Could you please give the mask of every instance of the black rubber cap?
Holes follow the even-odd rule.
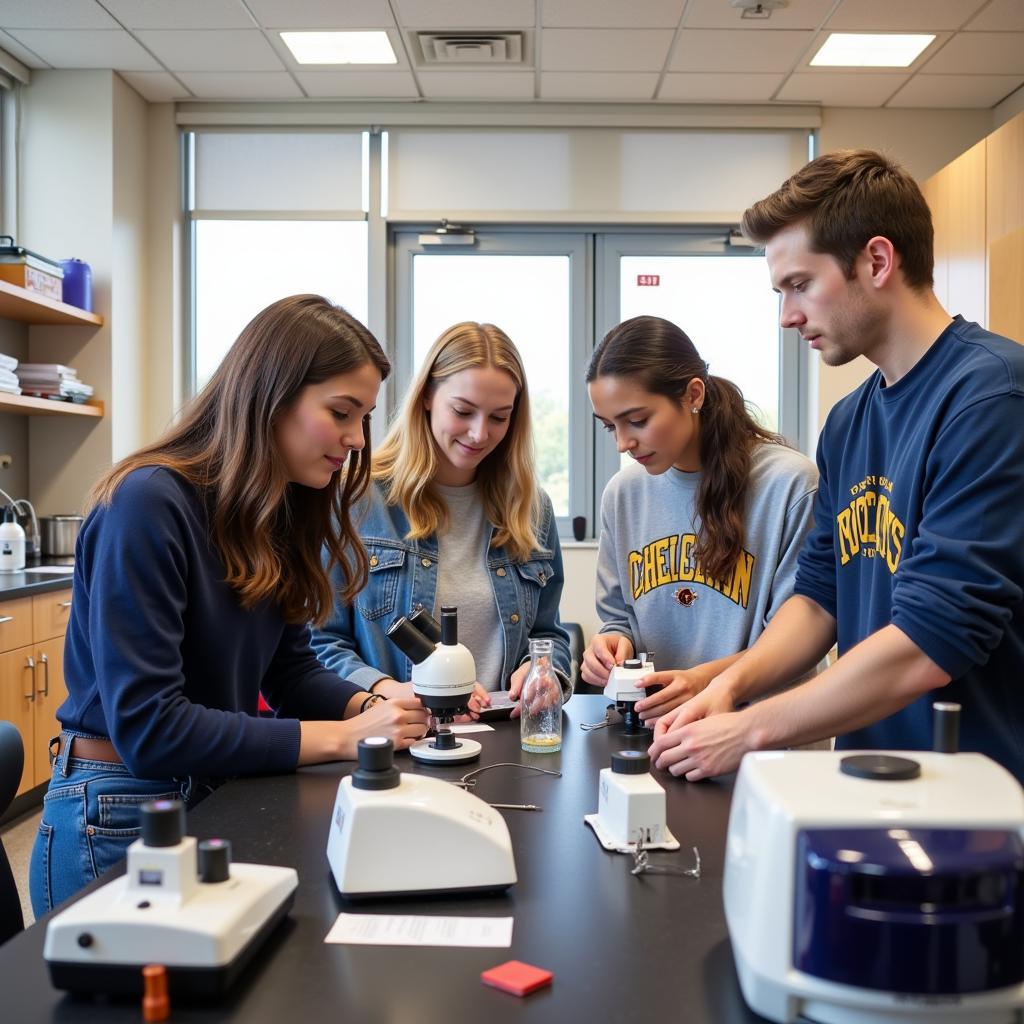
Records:
[[[650,758],[645,750],[623,750],[615,752],[611,755],[611,767],[613,772],[619,774],[644,774],[650,772]]]
[[[361,740],[357,744],[358,767],[352,776],[354,788],[369,790],[383,790],[397,787],[400,783],[400,772],[394,766],[394,751],[392,741],[383,737],[374,736]]]
[[[416,628],[407,617],[403,616],[394,621],[386,631],[386,635],[401,651],[407,655],[414,664],[419,664],[432,654],[435,649],[435,644]]]
[[[643,663],[637,658],[632,658],[624,660],[623,668],[634,669],[640,669],[643,667]]]
[[[910,759],[884,754],[849,755],[840,760],[840,772],[854,777],[876,781],[902,781],[914,779],[920,776],[920,763]]]
[[[174,846],[181,842],[185,834],[185,806],[180,800],[157,800],[142,804],[140,809],[142,838],[145,845],[158,848]]]
[[[219,839],[202,840],[198,845],[198,873],[200,882],[213,884],[227,881],[229,877],[229,870],[231,855],[230,841]]]
[[[453,606],[442,606],[441,611],[441,621],[440,625],[441,633],[441,644],[444,646],[455,646],[458,642],[458,625],[457,608]]]

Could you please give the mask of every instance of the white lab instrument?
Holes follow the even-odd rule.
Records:
[[[162,800],[141,806],[143,836],[128,848],[126,873],[82,898],[54,917],[47,925],[44,952],[55,987],[75,992],[141,995],[143,990],[142,967],[148,964],[166,965],[171,995],[218,996],[228,989],[292,904],[298,876],[292,868],[230,862],[230,845],[222,840],[209,840],[197,845],[196,838],[184,836],[184,809],[180,801]]]
[[[936,705],[937,752],[786,751],[749,753],[743,759],[733,795],[727,842],[724,887],[726,917],[742,991],[752,1010],[775,1022],[943,1024],[1019,1024],[1024,1018],[1024,793],[1012,774],[981,754],[954,752],[958,705]]]
[[[516,882],[516,869],[507,825],[501,815],[481,799],[445,781],[400,772],[394,767],[392,742],[382,737],[371,737],[358,743],[359,768],[340,782],[332,815],[326,853],[339,892],[346,898],[456,894],[503,891]]]
[[[627,659],[622,666],[616,665],[611,669],[607,683],[603,692],[606,698],[613,701],[622,718],[624,732],[628,734],[639,734],[644,732],[646,728],[635,710],[635,703],[648,695],[644,688],[635,685],[638,680],[655,671],[652,654],[642,652],[635,658]]]
[[[610,767],[602,769],[599,776],[599,808],[596,814],[585,815],[584,820],[594,831],[602,845],[608,850],[629,853],[638,848],[676,850],[680,844],[668,829],[666,819],[666,795],[664,789],[650,773],[650,758],[644,750],[623,750],[612,754]]]

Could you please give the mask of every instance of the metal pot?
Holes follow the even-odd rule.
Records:
[[[39,517],[43,556],[56,557],[73,557],[75,553],[75,545],[79,531],[84,520],[81,515],[55,515]]]

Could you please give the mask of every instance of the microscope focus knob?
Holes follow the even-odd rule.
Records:
[[[157,848],[175,846],[183,840],[185,833],[185,814],[184,805],[181,801],[164,799],[143,803],[140,808],[142,841],[147,846]]]
[[[650,758],[646,751],[636,750],[623,750],[611,754],[611,769],[614,774],[647,774],[650,770]]]
[[[354,788],[370,790],[383,790],[397,787],[400,783],[400,773],[394,766],[394,750],[392,742],[384,737],[372,736],[359,741],[357,747],[359,766],[352,776]]]
[[[198,874],[200,882],[213,884],[228,881],[230,874],[231,845],[229,841],[216,838],[202,841],[198,845]]]

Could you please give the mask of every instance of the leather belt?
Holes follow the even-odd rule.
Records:
[[[67,747],[67,759],[77,758],[112,763],[123,764],[122,760],[111,741],[107,739],[85,738],[77,736],[68,736],[62,733],[58,738],[56,755],[58,755]]]

